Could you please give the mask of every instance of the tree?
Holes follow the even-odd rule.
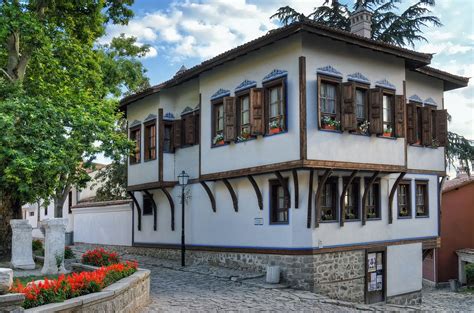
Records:
[[[446,158],[448,166],[457,169],[461,169],[466,171],[468,175],[470,175],[474,160],[474,147],[472,142],[462,136],[452,132],[448,132],[448,144],[446,148]]]
[[[53,1],[33,0],[29,1],[9,0],[0,0],[0,124],[3,133],[0,142],[0,212],[2,218],[0,225],[0,254],[9,250],[11,239],[9,219],[20,217],[21,204],[41,199],[48,199],[52,196],[58,207],[65,199],[72,185],[84,186],[89,177],[86,173],[97,153],[102,152],[110,156],[120,151],[125,154],[130,145],[125,136],[117,132],[120,115],[117,111],[117,97],[120,91],[128,88],[138,90],[148,85],[144,70],[137,58],[148,51],[148,46],[138,47],[135,40],[122,36],[108,45],[98,46],[95,41],[104,34],[106,23],[126,24],[133,13],[129,8],[134,0],[88,0],[80,1],[69,0]]]
[[[328,26],[348,31],[350,31],[350,14],[362,7],[364,7],[372,11],[372,39],[379,40],[399,46],[405,46],[409,45],[414,46],[415,41],[428,41],[422,34],[422,28],[430,25],[437,26],[442,25],[438,18],[429,14],[431,12],[429,7],[435,5],[435,0],[420,0],[410,6],[400,14],[396,13],[398,9],[397,3],[401,3],[401,0],[357,0],[354,5],[351,11],[347,5],[341,3],[337,0],[326,0],[322,6],[316,8],[312,13],[307,16],[294,10],[288,6],[279,8],[275,14],[270,17],[271,19],[276,18],[285,25],[306,19],[321,23]]]

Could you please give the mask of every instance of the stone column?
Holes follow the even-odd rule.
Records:
[[[13,268],[22,269],[35,269],[35,264],[33,260],[32,247],[32,227],[27,220],[17,219],[10,220],[10,224],[12,228],[12,255],[11,264]]]
[[[64,260],[65,236],[66,226],[69,219],[63,218],[56,218],[52,219],[43,220],[42,224],[45,230],[45,252],[44,265],[42,270],[42,274],[50,274],[65,273]]]

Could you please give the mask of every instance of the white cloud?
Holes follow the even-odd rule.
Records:
[[[436,42],[436,40],[433,40],[433,41],[420,46],[419,51],[422,52],[429,53],[444,54],[451,55],[461,53],[471,52],[473,49],[473,47],[465,45],[457,44],[450,42],[451,41],[445,42]]]

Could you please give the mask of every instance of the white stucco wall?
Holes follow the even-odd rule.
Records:
[[[422,243],[415,243],[413,244],[387,246],[387,297],[397,295],[422,290]]]
[[[126,204],[115,205],[104,207],[97,207],[77,208],[73,209],[74,223],[74,242],[113,245],[119,245],[130,246],[132,242],[131,228],[132,224],[132,209],[131,202]]]

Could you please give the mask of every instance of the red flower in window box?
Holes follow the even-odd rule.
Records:
[[[387,128],[385,128],[382,136],[385,137],[393,137],[393,132],[391,128],[389,127]]]
[[[277,120],[270,122],[269,127],[269,134],[276,134],[282,132],[283,130],[281,126],[281,122]]]
[[[282,130],[279,126],[278,128],[270,128],[269,133],[272,134],[276,134],[282,132]]]
[[[329,130],[336,130],[336,126],[334,125],[323,124],[322,127],[322,129]]]
[[[418,140],[413,144],[417,145],[421,145],[421,141],[419,140]]]
[[[226,142],[224,142],[224,136],[220,133],[216,135],[213,139],[213,144],[217,146],[222,145]]]

